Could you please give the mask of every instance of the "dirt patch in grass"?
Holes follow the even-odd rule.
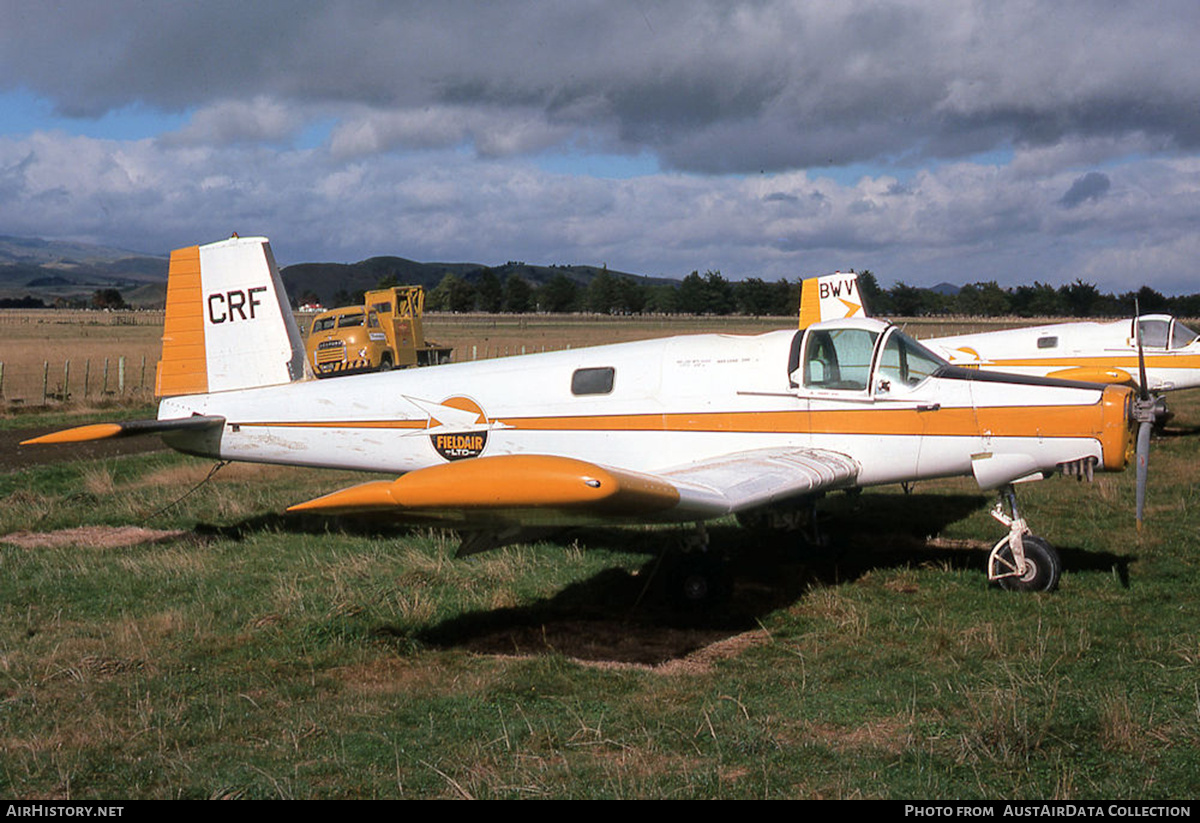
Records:
[[[551,653],[559,654],[581,665],[602,669],[624,669],[648,671],[666,675],[692,675],[705,673],[719,660],[735,657],[747,648],[767,640],[765,633],[755,630],[729,636],[728,631],[696,628],[676,628],[667,626],[623,624],[618,628],[610,623],[563,620],[523,632],[508,631],[502,634],[477,638],[467,646],[471,651],[500,659],[521,659]]]
[[[0,537],[1,542],[28,549],[72,546],[93,549],[121,548],[140,544],[161,542],[179,537],[187,533],[180,530],[157,530],[131,526],[86,526],[49,532],[18,531]]]

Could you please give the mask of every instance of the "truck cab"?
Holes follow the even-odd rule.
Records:
[[[439,364],[449,362],[452,349],[424,340],[422,320],[425,290],[419,286],[401,286],[387,289],[366,291],[363,305],[339,308],[319,313],[313,320],[307,342],[307,355],[314,374],[319,378],[348,374]]]

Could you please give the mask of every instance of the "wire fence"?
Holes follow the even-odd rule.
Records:
[[[102,358],[67,359],[54,362],[45,359],[40,365],[0,362],[0,400],[7,406],[39,406],[102,400],[146,400],[152,398],[157,361],[148,361],[146,357],[111,356]]]

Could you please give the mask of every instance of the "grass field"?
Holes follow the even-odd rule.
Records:
[[[672,529],[587,529],[458,561],[451,535],[370,522],[283,517],[286,505],[355,482],[349,474],[235,464],[204,483],[212,464],[172,453],[36,466],[0,474],[0,672],[0,797],[57,799],[347,797],[460,798],[641,798],[1190,799],[1200,793],[1200,586],[1197,582],[1200,453],[1200,397],[1185,393],[1172,401],[1178,417],[1152,448],[1148,525],[1140,536],[1133,526],[1133,472],[1100,476],[1091,484],[1060,478],[1022,488],[1024,515],[1062,552],[1066,573],[1054,594],[1017,595],[986,586],[986,549],[1001,533],[986,512],[993,501],[962,480],[828,498],[829,551],[803,551],[790,536],[760,537],[723,521],[710,529],[713,542],[732,551],[738,581],[730,605],[710,615],[681,615],[664,606],[660,551],[679,537]],[[499,322],[490,335],[463,327],[463,338],[504,346]]]

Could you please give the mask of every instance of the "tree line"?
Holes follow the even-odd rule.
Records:
[[[950,315],[993,317],[1128,317],[1137,310],[1143,313],[1164,313],[1184,317],[1200,317],[1200,294],[1167,297],[1149,286],[1118,294],[1102,293],[1095,285],[1077,279],[1073,283],[1057,287],[1039,282],[1008,288],[1001,287],[994,281],[971,283],[952,294],[913,286],[900,282],[890,289],[881,289],[871,272],[859,273],[859,286],[869,311],[874,315],[908,317]]]
[[[426,295],[426,310],[443,312],[651,314],[790,316],[798,313],[801,279],[768,281],[755,277],[730,282],[719,270],[694,271],[677,283],[650,283],[625,275],[611,274],[605,267],[585,283],[560,272],[538,286],[514,271],[501,275],[487,268],[469,277],[448,273]],[[957,316],[996,317],[1127,317],[1138,307],[1142,313],[1168,313],[1184,317],[1200,317],[1200,295],[1166,296],[1148,286],[1119,294],[1103,293],[1094,285],[1080,280],[1058,287],[1041,283],[1002,288],[994,281],[972,283],[958,288],[930,289],[899,282],[884,290],[869,269],[858,273],[860,289],[869,314],[882,317]],[[338,292],[334,305],[362,303],[362,293]],[[380,279],[378,289],[399,285],[393,276]]]
[[[427,296],[426,307],[432,311],[514,313],[524,312],[633,314],[648,313],[715,315],[791,316],[798,313],[801,279],[769,282],[756,277],[731,282],[718,271],[692,272],[677,284],[648,284],[627,276],[615,276],[603,270],[585,285],[560,273],[537,288],[515,273],[501,279],[488,270],[472,282],[450,273]],[[1200,317],[1200,294],[1168,297],[1148,286],[1119,294],[1103,293],[1094,285],[1080,280],[1058,287],[1042,283],[1005,288],[992,281],[972,283],[953,291],[917,287],[901,282],[885,290],[870,269],[858,273],[860,289],[869,313],[876,316],[1091,317],[1121,317],[1133,315],[1136,305],[1142,313],[1168,313],[1186,317]]]
[[[514,272],[501,279],[493,272],[486,270],[471,281],[454,274],[447,274],[426,296],[426,308],[432,311],[514,313],[536,312],[565,313],[639,314],[650,313],[711,315],[787,315],[797,312],[800,285],[785,279],[771,283],[755,278],[735,282],[727,280],[719,271],[693,272],[677,284],[647,283],[626,275],[615,275],[603,269],[584,284],[562,273],[557,273],[544,283],[536,286]]]

